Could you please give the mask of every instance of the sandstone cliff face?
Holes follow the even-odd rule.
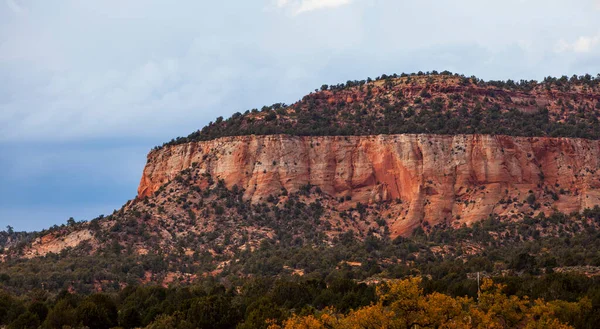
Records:
[[[245,189],[245,198],[257,202],[284,189],[295,193],[302,185],[310,184],[320,187],[323,192],[336,197],[352,197],[349,203],[390,201],[391,209],[386,215],[392,236],[406,235],[419,225],[432,225],[443,222],[454,225],[469,224],[487,217],[492,213],[516,217],[524,213],[551,212],[555,209],[568,213],[600,204],[600,141],[563,138],[516,137],[479,135],[389,135],[350,137],[307,137],[273,135],[269,136],[237,136],[165,147],[150,153],[138,190],[138,197],[150,196],[182,170],[195,166],[215,179],[223,179],[228,187],[237,186]]]

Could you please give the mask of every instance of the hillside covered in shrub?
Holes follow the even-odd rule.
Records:
[[[556,78],[548,77],[542,82],[522,80],[518,81],[484,81],[475,77],[466,77],[446,72],[439,72],[383,75],[373,80],[349,81],[344,84],[324,85],[290,106],[281,103],[236,113],[227,119],[220,117],[203,128],[187,136],[174,139],[163,145],[172,145],[196,141],[209,140],[225,136],[282,134],[308,136],[365,135],[416,133],[441,134],[489,134],[519,136],[575,137],[593,139],[600,139],[600,76],[594,77],[590,75]]]

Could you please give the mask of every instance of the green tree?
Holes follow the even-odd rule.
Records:
[[[21,302],[13,297],[7,293],[0,291],[0,324],[7,324],[11,322],[16,319],[19,315],[25,311],[24,307]]]
[[[76,313],[73,307],[67,299],[60,299],[49,312],[45,321],[45,327],[54,328],[72,327],[76,325]]]
[[[28,311],[34,314],[38,317],[39,321],[42,322],[46,319],[47,316],[49,311],[47,305],[44,303],[40,301],[35,301],[28,307]]]
[[[70,217],[67,221],[67,225],[70,226],[72,226],[76,224],[76,222],[74,218],[72,217]]]
[[[192,303],[188,311],[188,321],[195,326],[201,328],[212,329],[230,328],[234,327],[239,320],[239,314],[237,310],[231,306],[230,298],[220,295],[217,296],[213,295],[211,296],[198,298],[194,301]]]
[[[137,307],[133,306],[127,306],[120,310],[118,317],[119,321],[118,321],[120,326],[127,329],[132,328],[139,327],[141,324],[141,318],[140,313]]]
[[[116,325],[117,315],[117,309],[115,304],[108,295],[100,294],[94,294],[90,296],[79,305],[76,310],[77,321],[90,328],[91,329],[107,329]]]
[[[39,327],[40,321],[37,315],[34,314],[28,311],[21,315],[6,328],[11,329],[35,329]]]
[[[238,326],[238,329],[256,329],[267,328],[270,321],[280,321],[283,317],[283,313],[279,307],[265,298],[262,298],[249,306],[246,312],[246,320],[242,324]]]

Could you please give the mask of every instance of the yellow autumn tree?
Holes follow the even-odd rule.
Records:
[[[375,304],[352,311],[347,314],[340,314],[331,309],[326,309],[318,314],[305,316],[294,316],[284,322],[283,326],[271,325],[270,329],[319,329],[323,328],[342,329],[405,329],[428,328],[527,328],[531,329],[538,328],[561,329],[572,328],[557,319],[557,312],[584,312],[590,302],[570,303],[566,302],[554,303],[547,303],[541,300],[531,301],[527,298],[520,298],[503,294],[504,285],[495,284],[489,279],[484,280],[481,294],[478,301],[467,297],[453,297],[438,293],[424,294],[420,286],[422,278],[414,277],[403,280],[393,281],[379,286],[377,290],[378,300]]]
[[[502,292],[506,286],[499,284],[494,284],[491,279],[484,279],[481,289],[483,291],[477,303],[473,303],[469,309],[474,324],[476,324],[480,327],[491,328],[554,328],[559,329],[571,327],[558,321],[555,313],[557,308],[553,305],[540,300],[532,302],[526,297],[522,298],[515,296],[508,296]]]

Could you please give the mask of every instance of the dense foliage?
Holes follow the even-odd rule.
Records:
[[[419,133],[444,134],[499,134],[517,136],[531,136],[574,137],[600,139],[600,125],[598,121],[600,110],[600,77],[582,76],[547,78],[541,83],[534,81],[484,81],[474,77],[468,78],[446,72],[422,74],[383,75],[375,80],[352,81],[331,87],[326,85],[291,106],[279,103],[250,111],[234,114],[228,119],[220,118],[186,137],[180,137],[162,145],[173,145],[228,136],[285,134],[302,136],[331,135],[365,135]]]
[[[96,290],[117,291],[120,285],[144,282],[189,283],[201,276],[210,275],[231,283],[248,276],[276,276],[298,274],[323,279],[336,269],[347,271],[350,279],[363,280],[373,277],[399,278],[412,274],[426,273],[440,279],[449,273],[464,277],[475,272],[486,272],[494,276],[510,271],[520,274],[538,275],[545,272],[570,270],[582,272],[581,266],[600,267],[600,208],[589,209],[580,214],[542,214],[517,221],[493,216],[467,227],[453,228],[439,225],[416,230],[411,238],[390,238],[386,222],[377,216],[387,204],[357,205],[350,209],[338,212],[336,200],[310,185],[293,194],[284,191],[262,202],[253,204],[242,198],[243,191],[236,188],[227,189],[221,181],[197,187],[212,179],[191,169],[183,172],[149,199],[139,200],[106,217],[100,217],[87,223],[70,223],[44,232],[46,238],[62,239],[73,232],[91,231],[93,239],[57,253],[49,253],[32,261],[22,258],[28,247],[19,244],[6,253],[0,279],[13,292],[22,293],[35,288],[43,288],[54,292],[65,288],[88,294]]]
[[[248,279],[238,290],[226,287],[209,279],[203,281],[193,286],[166,288],[159,286],[129,286],[114,294],[94,293],[86,295],[73,294],[65,290],[53,296],[42,290],[34,290],[24,297],[19,298],[3,292],[0,301],[0,325],[8,323],[8,328],[37,328],[40,324],[45,328],[56,328],[85,326],[92,329],[112,328],[118,326],[125,328],[147,327],[156,328],[233,328],[240,323],[242,328],[265,328],[267,319],[283,320],[295,310],[308,312],[326,307],[336,307],[340,312],[367,305],[373,301],[375,296],[374,287],[341,278],[331,280],[327,283],[321,280],[302,280],[295,277],[273,281],[264,279]]]
[[[155,254],[137,255],[124,248],[111,247],[92,255],[66,253],[39,258],[35,261],[9,260],[0,271],[0,285],[4,291],[0,303],[0,323],[15,328],[59,327],[84,325],[95,328],[147,326],[151,328],[234,328],[267,328],[267,319],[275,319],[270,324],[293,328],[299,320],[325,321],[324,316],[333,317],[344,323],[371,316],[370,312],[397,312],[384,303],[371,304],[377,300],[373,284],[390,279],[422,275],[420,299],[444,302],[446,306],[465,305],[466,312],[475,312],[480,306],[472,301],[477,297],[476,271],[505,285],[502,296],[520,310],[515,322],[539,321],[538,311],[578,328],[594,328],[600,314],[600,277],[593,274],[600,272],[599,207],[580,214],[529,217],[520,222],[505,221],[492,217],[472,226],[458,229],[432,227],[427,234],[418,229],[412,237],[391,239],[372,235],[360,239],[350,233],[341,234],[332,246],[307,244],[282,244],[267,240],[253,252],[240,252],[233,255],[232,261],[220,271],[203,279],[206,268],[194,265],[194,258]],[[198,274],[192,284],[174,281],[169,288],[142,284],[148,272],[165,275],[171,272]],[[349,310],[370,305],[353,313]],[[549,303],[532,302],[540,298]],[[440,252],[439,247],[445,247],[448,251]],[[490,308],[480,312],[488,315]],[[496,319],[486,315],[486,321]],[[200,262],[212,261],[201,257]],[[159,282],[160,275],[152,279]]]
[[[63,291],[55,295],[36,288],[20,298],[0,290],[0,324],[13,328],[78,328],[105,329],[118,326],[122,328],[341,328],[413,328],[416,324],[421,328],[464,327],[466,321],[475,326],[502,328],[569,328],[594,328],[600,316],[600,292],[597,279],[574,274],[549,274],[538,277],[510,277],[508,284],[494,284],[486,278],[481,285],[481,294],[477,294],[476,280],[451,278],[435,279],[412,277],[399,281],[391,280],[379,285],[359,283],[346,277],[343,272],[335,271],[326,280],[297,277],[284,277],[274,280],[259,277],[246,279],[236,286],[220,284],[210,278],[201,280],[192,286],[165,287],[153,285],[142,286],[131,285],[114,293],[93,293],[85,295]],[[435,287],[463,285],[469,294],[450,294]],[[556,296],[549,296],[548,289]]]
[[[405,280],[392,282],[379,288],[377,303],[343,314],[327,309],[316,315],[294,316],[284,322],[283,327],[276,324],[270,325],[271,329],[284,328],[288,329],[303,328],[394,328],[402,329],[419,328],[560,328],[572,328],[559,320],[566,322],[572,318],[563,316],[567,313],[571,316],[589,318],[591,307],[589,299],[585,298],[576,303],[560,302],[546,302],[539,300],[532,302],[527,298],[521,299],[515,296],[508,296],[502,293],[503,285],[494,285],[491,280],[484,280],[481,293],[476,300],[468,297],[453,297],[438,293],[424,294],[420,286],[421,278],[410,278]]]

